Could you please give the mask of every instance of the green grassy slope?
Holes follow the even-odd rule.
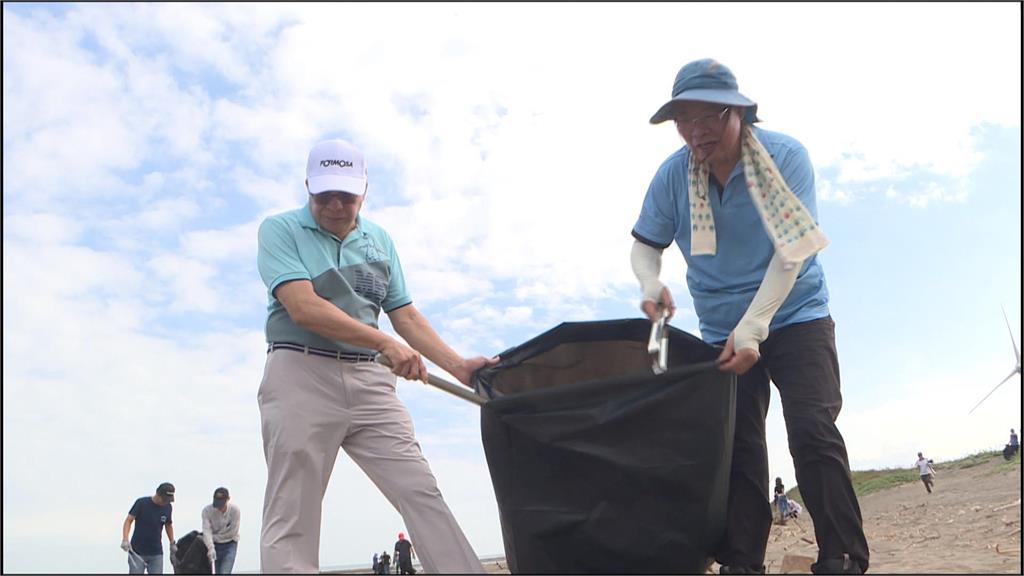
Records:
[[[908,468],[890,468],[877,470],[853,471],[852,476],[854,490],[858,497],[862,497],[873,492],[895,487],[905,483],[916,482],[920,480],[919,472],[915,466]],[[936,463],[934,466],[938,475],[944,470],[953,470],[970,468],[997,459],[1002,463],[999,469],[1008,471],[1020,467],[1021,457],[1020,451],[1011,461],[1003,461],[1002,452],[998,450],[979,452],[956,460]],[[797,500],[803,504],[799,491],[799,486],[787,491],[787,497]]]

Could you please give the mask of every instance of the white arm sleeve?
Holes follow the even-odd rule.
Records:
[[[661,264],[662,251],[634,239],[631,254],[631,265],[634,273],[640,283],[644,300],[649,300],[658,303],[664,285],[659,279]]]
[[[759,344],[767,338],[771,320],[791,291],[802,266],[802,262],[784,264],[777,251],[773,256],[766,271],[765,276],[755,296],[744,315],[734,330],[734,349],[749,348],[759,352]]]
[[[207,546],[207,550],[214,550],[212,518],[209,516],[210,512],[205,507],[202,511],[202,536],[204,541]]]

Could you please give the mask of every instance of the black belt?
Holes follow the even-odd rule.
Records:
[[[352,353],[343,352],[335,350],[320,349],[299,344],[286,342],[271,342],[268,346],[268,353],[278,349],[284,349],[302,352],[308,355],[315,355],[333,358],[343,361],[354,362],[376,362],[376,355],[372,354]]]

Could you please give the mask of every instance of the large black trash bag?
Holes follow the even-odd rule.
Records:
[[[646,347],[652,325],[644,319],[565,323],[523,344],[501,353],[502,362],[479,371],[473,381],[477,391],[490,399],[481,408],[482,439],[498,505],[507,561],[512,573],[703,573],[724,530],[732,446],[736,377],[713,366],[720,350],[685,332],[669,327],[669,372],[655,376]]]
[[[203,539],[202,532],[192,530],[177,541],[177,558],[173,564],[174,574],[211,574],[213,570],[207,555],[207,547]]]

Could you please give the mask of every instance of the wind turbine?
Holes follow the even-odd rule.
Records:
[[[1005,312],[1005,308],[1003,311],[1004,319],[1010,332],[1011,339],[1016,357],[1016,366],[1006,378],[998,384],[977,404],[971,410],[968,414],[972,413],[978,406],[993,393],[1004,383],[1015,375],[1021,373],[1021,359],[1020,352],[1016,344],[1007,318]]]

